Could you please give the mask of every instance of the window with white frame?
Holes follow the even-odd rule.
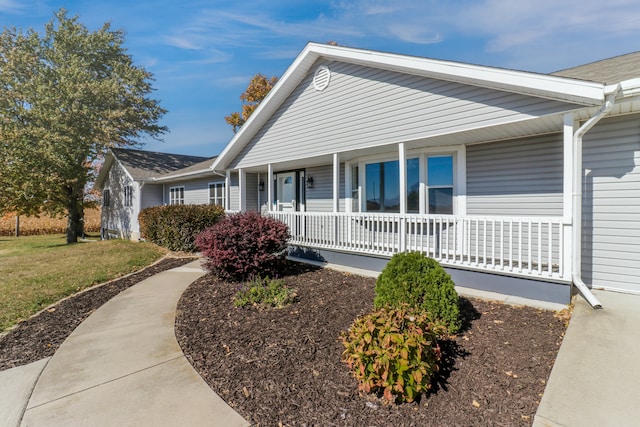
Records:
[[[212,204],[221,206],[226,209],[226,202],[225,204],[226,199],[225,194],[225,184],[226,183],[222,182],[217,183],[209,183],[209,203]]]
[[[400,195],[399,161],[395,160],[382,162],[368,163],[364,165],[365,171],[364,175],[366,200],[365,207],[366,211],[371,212],[379,211],[384,212],[400,212],[400,201],[401,197],[406,197],[407,203],[407,212],[416,213],[420,212],[420,197],[419,193],[420,187],[420,162],[418,157],[407,159],[406,164],[407,181],[406,194]]]
[[[425,153],[409,156],[406,161],[406,187],[405,194],[400,194],[399,160],[385,160],[373,162],[360,162],[358,167],[351,167],[352,190],[351,195],[354,213],[360,210],[370,212],[400,212],[400,205],[401,197],[405,197],[407,213],[449,214],[453,214],[455,209],[455,191],[454,177],[456,156],[448,152],[441,153]],[[362,191],[363,201],[358,203],[359,191]]]
[[[133,206],[133,187],[130,185],[128,185],[124,187],[124,205],[125,207],[129,207]]]
[[[108,189],[104,189],[102,195],[102,206],[104,207],[108,207],[110,204],[110,190]]]
[[[427,180],[426,184],[427,188],[427,205],[429,214],[453,214],[454,177],[453,156],[451,155],[427,156]]]
[[[399,162],[396,160],[383,162],[369,163],[365,165],[365,208],[367,212],[373,212],[377,211],[386,212],[399,212],[400,205],[399,182]]]
[[[184,187],[171,187],[169,191],[169,204],[171,205],[184,204]]]
[[[358,165],[353,165],[355,166],[351,166],[351,190],[350,188],[351,194],[351,212],[360,212],[360,198],[359,175],[359,169]]]

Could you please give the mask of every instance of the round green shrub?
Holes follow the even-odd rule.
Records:
[[[411,402],[421,393],[430,388],[433,375],[439,370],[440,350],[437,340],[446,333],[446,327],[431,320],[429,314],[417,308],[406,305],[398,307],[384,307],[355,320],[349,330],[342,333],[342,339],[345,350],[342,355],[342,359],[350,368],[354,376],[359,381],[359,389],[367,393],[381,393],[387,401],[404,402]]]
[[[438,262],[418,252],[407,252],[394,255],[379,276],[376,283],[374,305],[378,308],[387,305],[397,307],[403,304],[421,308],[429,312],[436,318],[446,323],[450,334],[458,333],[461,324],[459,311],[458,298],[454,282]]]

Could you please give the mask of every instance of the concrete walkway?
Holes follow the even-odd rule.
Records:
[[[578,297],[575,309],[534,421],[534,427],[609,426],[623,427],[640,425],[640,302],[640,296],[610,292],[594,291],[605,308],[594,311],[583,298]]]
[[[87,319],[68,337],[50,360],[42,362],[44,368],[29,399],[20,426],[245,426],[249,424],[216,395],[193,369],[184,356],[175,338],[174,324],[177,301],[188,285],[204,274],[197,260],[187,265],[155,275],[124,291],[101,307]],[[26,368],[34,372],[42,366],[32,367]]]

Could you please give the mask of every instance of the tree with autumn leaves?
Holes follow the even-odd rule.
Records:
[[[246,122],[258,106],[266,97],[272,88],[277,82],[279,78],[275,77],[267,78],[264,74],[257,73],[251,80],[247,88],[240,96],[243,103],[242,108],[242,112],[234,112],[225,117],[225,121],[233,127],[234,134]]]
[[[89,31],[76,16],[70,18],[62,8],[46,26],[42,35],[33,30],[24,31],[6,27],[0,35],[0,202],[0,215],[11,212],[17,215],[36,215],[43,213],[54,215],[67,214],[67,243],[74,243],[82,232],[83,206],[86,186],[95,172],[97,163],[108,149],[114,147],[137,146],[139,137],[146,135],[157,139],[168,130],[157,122],[166,112],[157,101],[149,97],[153,90],[151,73],[135,65],[124,47],[124,31],[111,29],[108,22],[96,31]]]

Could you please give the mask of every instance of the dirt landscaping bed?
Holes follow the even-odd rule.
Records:
[[[151,276],[163,271],[180,266],[194,260],[194,257],[180,258],[166,258],[155,264],[136,273],[93,288],[70,297],[18,324],[4,336],[0,337],[0,371],[14,367],[24,365],[53,355],[62,343],[81,322],[110,299],[125,289]]]
[[[443,365],[429,394],[412,404],[390,405],[375,397],[363,395],[357,391],[357,383],[340,359],[343,347],[339,340],[340,332],[348,328],[356,317],[366,313],[372,308],[375,280],[325,269],[292,264],[292,272],[284,278],[288,285],[297,290],[298,302],[280,310],[241,309],[233,306],[232,299],[240,284],[219,281],[209,274],[193,283],[182,296],[178,306],[175,334],[188,359],[213,390],[250,422],[260,426],[293,425],[406,426],[527,426],[531,424],[564,334],[566,320],[552,312],[467,298],[461,299],[464,322],[463,330],[455,340],[443,343]]]

